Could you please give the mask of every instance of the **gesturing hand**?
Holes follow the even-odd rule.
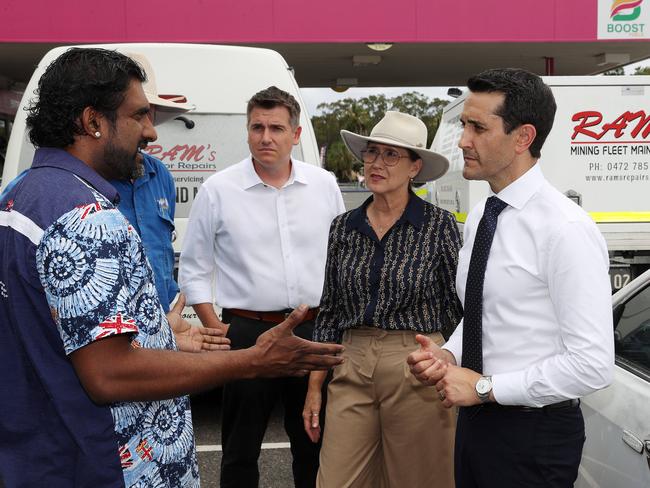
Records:
[[[223,350],[230,350],[230,340],[223,336],[223,331],[218,329],[212,329],[199,326],[190,326],[182,332],[175,332],[176,342],[180,351],[189,352],[195,352]],[[185,321],[188,326],[190,324]]]
[[[344,362],[341,357],[335,356],[343,351],[343,347],[336,344],[324,344],[312,342],[295,336],[293,331],[302,321],[307,310],[304,304],[293,310],[286,320],[259,336],[254,347],[257,353],[252,365],[259,369],[260,375],[268,377],[287,376],[303,376],[313,370],[325,370]]]
[[[225,337],[225,331],[218,328],[207,328],[200,326],[193,326],[187,321],[182,318],[181,313],[185,306],[185,298],[183,294],[180,294],[178,299],[174,306],[167,315],[168,321],[174,333],[179,350],[186,352],[195,352],[219,350],[226,350],[230,349],[230,340]]]

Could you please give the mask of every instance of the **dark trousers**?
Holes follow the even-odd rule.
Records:
[[[284,428],[290,440],[293,459],[292,468],[296,488],[314,488],[319,465],[320,443],[315,444],[310,441],[304,430],[302,415],[308,383],[307,377],[301,378],[256,379],[231,382],[223,387],[222,441],[223,449],[221,468],[221,488],[257,488],[259,480],[258,460],[269,417],[278,401],[282,402],[284,409]],[[228,335],[233,349],[240,349],[252,346],[259,335],[275,325],[273,324],[232,315]],[[313,320],[299,325],[294,332],[297,336],[312,340]]]
[[[523,411],[492,406],[485,406],[473,415],[464,408],[460,409],[456,434],[455,459],[456,488],[568,488],[573,486],[576,479],[585,437],[583,416],[579,406],[553,410]]]

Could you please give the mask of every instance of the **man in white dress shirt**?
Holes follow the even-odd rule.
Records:
[[[191,209],[187,232],[180,260],[180,285],[204,325],[226,330],[233,349],[248,347],[262,333],[284,319],[286,312],[302,303],[311,307],[304,322],[295,329],[296,335],[310,339],[323,285],[329,227],[333,218],[344,211],[342,196],[334,177],[323,169],[291,158],[292,147],[298,143],[301,132],[299,124],[300,108],[294,97],[274,86],[254,95],[248,103],[247,124],[250,157],[214,175],[203,184]],[[283,378],[276,381],[244,380],[224,386],[222,429],[223,453],[221,471],[221,487],[257,487],[259,479],[257,461],[269,416],[277,401],[282,401],[285,413],[285,428],[291,441],[294,480],[297,487],[313,488],[318,470],[319,445],[312,444],[303,430],[302,412],[308,381],[303,378]],[[213,306],[214,302],[223,308],[223,322],[218,319]]]
[[[556,107],[551,91],[538,76],[520,69],[493,69],[470,78],[468,94],[461,117],[463,132],[459,144],[465,159],[463,174],[466,179],[488,181],[491,195],[470,211],[464,230],[464,245],[460,253],[457,275],[458,294],[465,307],[465,317],[443,349],[420,337],[421,349],[408,357],[412,373],[422,382],[436,386],[445,407],[460,407],[455,450],[455,472],[457,487],[571,487],[576,479],[584,440],[584,424],[578,398],[607,386],[612,381],[614,360],[611,296],[608,274],[608,255],[605,242],[589,215],[547,182],[537,161],[552,125]],[[480,268],[481,254],[488,262]]]

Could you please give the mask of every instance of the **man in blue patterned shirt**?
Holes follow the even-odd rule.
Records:
[[[0,475],[8,486],[198,487],[199,481],[188,396],[183,395],[236,379],[264,376],[304,375],[308,370],[326,368],[339,363],[339,347],[314,344],[293,336],[292,330],[305,313],[305,306],[294,312],[288,320],[263,335],[251,349],[194,354],[179,352],[155,288],[153,274],[136,231],[116,208],[120,196],[108,180],[133,178],[142,157],[139,151],[156,138],[142,84],[146,77],[141,68],[128,57],[113,51],[73,48],[51,63],[39,82],[39,98],[31,108],[27,121],[31,140],[38,148],[30,171],[0,202],[0,455]]]
[[[163,162],[148,154],[142,153],[140,168],[136,177],[129,179],[113,179],[109,182],[120,193],[119,209],[136,230],[142,241],[146,254],[154,273],[154,279],[163,310],[168,313],[171,305],[180,290],[173,276],[174,260],[173,240],[175,205],[175,187],[173,177]],[[158,95],[153,69],[147,58],[139,53],[129,53],[128,56],[138,62],[146,72],[147,80],[142,86],[150,106],[150,113],[154,127],[174,118],[192,109],[190,104],[180,101],[186,98],[179,95],[172,100]],[[30,170],[26,169],[6,185],[0,197],[4,197]]]

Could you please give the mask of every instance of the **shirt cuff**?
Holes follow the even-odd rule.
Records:
[[[184,295],[186,299],[186,305],[189,306],[204,303],[213,303],[213,299],[210,285],[205,286],[201,285],[194,285],[192,286],[181,286],[181,290]]]
[[[75,342],[71,340],[66,341],[64,336],[64,346],[65,354],[68,355],[90,344],[102,339],[113,336],[125,334],[129,335],[134,339],[140,331],[135,319],[125,314],[119,312],[114,315],[105,318],[91,329],[85,339],[80,341]],[[73,318],[70,322],[74,322]]]
[[[514,372],[504,373],[492,375],[492,392],[497,403],[504,405],[515,405],[535,407],[541,406],[534,403],[528,394],[525,382],[525,371],[516,371]]]
[[[441,348],[451,353],[454,357],[458,366],[461,366],[462,350],[462,337],[458,334],[453,334],[449,339]]]

